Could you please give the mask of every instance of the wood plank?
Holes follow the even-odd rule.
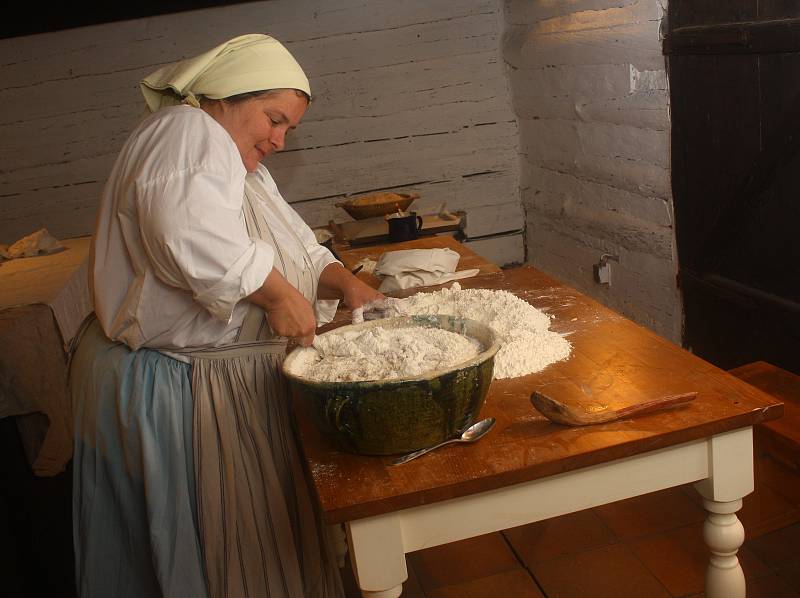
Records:
[[[629,181],[621,180],[625,174],[634,174],[633,170],[623,173],[616,171],[608,172],[605,180],[598,180],[577,168],[569,172],[545,166],[541,167],[533,165],[530,174],[532,181],[524,196],[529,204],[546,213],[555,214],[572,206],[603,213],[599,217],[611,220],[619,219],[620,226],[624,221],[640,221],[644,231],[650,226],[663,227],[671,227],[673,223],[668,197],[663,197],[656,189],[647,187],[644,180],[638,188],[630,186]]]
[[[593,11],[601,14],[604,9],[625,7],[635,4],[638,0],[571,0],[567,2],[555,2],[539,0],[535,1],[527,0],[505,0],[504,11],[508,23],[515,25],[524,25],[548,19],[582,12]]]
[[[348,98],[339,98],[345,106],[328,102],[326,97],[311,106],[300,126],[287,139],[286,152],[323,146],[359,142],[365,142],[451,132],[467,126],[474,126],[513,121],[513,116],[501,95],[475,95],[467,102],[455,100],[447,102],[438,102],[433,98],[435,91],[426,92],[420,91],[414,100],[400,105],[395,102],[391,109],[379,110],[365,108],[363,112],[351,105]],[[373,96],[376,108],[382,108],[381,99]],[[406,72],[405,77],[412,76]]]
[[[302,152],[283,152],[270,157],[269,164],[279,187],[286,196],[308,197],[333,196],[343,192],[353,194],[362,193],[367,189],[391,188],[412,183],[447,179],[472,173],[505,170],[516,160],[517,123],[499,123],[491,126],[465,128],[457,131],[428,136],[419,136],[309,149]]]
[[[501,204],[477,204],[471,208],[467,214],[464,231],[469,238],[485,236],[500,233],[519,231],[524,228],[524,214],[520,203],[516,201],[511,201]]]
[[[783,405],[768,395],[674,345],[532,268],[522,267],[460,281],[464,288],[486,288],[507,290],[554,315],[552,329],[568,335],[574,351],[569,359],[552,365],[541,372],[518,378],[493,381],[480,417],[496,416],[498,425],[492,433],[468,450],[442,450],[439,459],[420,460],[400,467],[388,467],[389,458],[345,454],[334,449],[310,421],[302,401],[296,402],[305,453],[326,518],[330,523],[350,520],[497,488],[666,447],[779,417]],[[531,392],[566,377],[596,393],[620,371],[642,392],[661,395],[697,391],[697,399],[683,408],[644,417],[578,429],[551,424],[535,411],[528,400]],[[348,322],[347,312],[340,312],[338,323]]]
[[[460,175],[441,180],[420,182],[406,186],[366,189],[357,192],[369,193],[379,191],[390,191],[400,193],[416,193],[420,196],[413,204],[415,210],[420,214],[438,213],[443,203],[450,212],[460,211],[470,213],[474,210],[502,209],[505,204],[512,203],[512,208],[506,210],[512,218],[517,218],[521,211],[518,200],[514,200],[518,195],[518,175],[513,166],[509,170],[484,172]],[[297,197],[285,195],[287,199],[309,225],[313,227],[324,226],[331,220],[339,222],[346,221],[351,218],[340,208],[335,207],[334,203],[347,198],[343,195],[298,201]],[[492,230],[493,233],[519,229],[519,221],[504,223],[502,230]],[[480,225],[476,222],[476,228]]]
[[[510,265],[518,265],[525,262],[525,255],[524,232],[518,233],[492,236],[475,239],[465,239],[462,243],[492,262],[503,267]]]
[[[543,67],[547,65],[588,64],[628,64],[635,56],[635,65],[641,70],[655,70],[663,68],[663,56],[652,52],[653,40],[658,38],[658,20],[630,22],[609,27],[605,25],[601,16],[597,27],[582,30],[552,31],[539,35],[526,28],[510,33],[504,54],[511,66],[521,69]]]
[[[652,130],[667,130],[669,126],[668,93],[666,86],[666,70],[648,72],[655,73],[659,81],[663,81],[664,88],[623,94],[619,97],[604,99],[600,97],[585,96],[575,91],[558,95],[547,87],[534,87],[529,80],[530,71],[512,73],[512,79],[520,79],[518,99],[519,103],[518,115],[520,119],[556,119],[606,123]]]
[[[625,160],[666,169],[670,166],[668,153],[663,152],[670,144],[669,132],[629,126],[623,126],[600,122],[591,122],[554,120],[524,120],[522,149],[530,161],[538,160],[546,163],[549,160],[556,160],[567,154],[608,159],[612,158],[618,162]]]
[[[620,159],[605,152],[586,151],[579,145],[571,146],[583,142],[575,134],[571,135],[573,142],[562,139],[560,143],[556,131],[565,130],[563,125],[549,128],[551,132],[544,137],[548,140],[553,140],[551,145],[538,144],[534,141],[536,132],[543,130],[541,121],[520,121],[523,157],[533,169],[528,173],[528,178],[535,181],[536,169],[540,168],[611,188],[615,188],[640,195],[660,198],[666,200],[670,198],[670,171],[666,164],[656,164],[635,158]],[[588,146],[595,146],[598,142],[589,140]],[[662,139],[658,144],[665,143],[667,139]]]
[[[496,55],[499,36],[495,12],[490,8],[464,13],[477,3],[453,2],[454,12],[446,16],[418,14],[416,19],[409,19],[411,12],[429,4],[413,2],[393,21],[387,21],[383,15],[365,27],[359,27],[358,35],[325,33],[321,36],[294,42],[291,49],[307,72],[315,79],[350,72],[437,59],[484,52],[492,52]],[[356,17],[363,20],[363,13]]]

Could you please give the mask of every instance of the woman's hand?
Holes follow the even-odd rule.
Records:
[[[355,276],[339,263],[329,263],[319,277],[320,298],[342,298],[349,308],[355,309],[371,302],[385,298],[385,296]]]
[[[266,311],[270,327],[278,335],[297,339],[302,346],[310,346],[314,338],[316,327],[316,320],[313,308],[309,301],[278,272],[274,268],[259,289],[250,295],[246,299],[261,307]]]

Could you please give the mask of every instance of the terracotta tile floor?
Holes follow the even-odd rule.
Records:
[[[496,598],[515,597],[604,598],[701,597],[708,552],[700,534],[704,515],[697,493],[688,485],[508,530],[408,554],[409,577],[402,596],[412,598]],[[740,516],[748,536],[739,553],[751,597],[800,597],[800,473],[759,450],[756,445],[755,492],[745,498]],[[359,596],[349,569],[344,576],[349,596]]]

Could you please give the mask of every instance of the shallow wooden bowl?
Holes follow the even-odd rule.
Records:
[[[349,199],[347,201],[334,203],[336,207],[340,207],[346,211],[351,217],[357,220],[382,216],[400,211],[406,211],[413,201],[419,197],[417,193],[405,194],[382,192]]]
[[[335,330],[362,329],[375,326],[398,328],[416,326],[440,328],[478,339],[484,350],[473,358],[449,369],[431,372],[420,376],[380,381],[342,382],[319,382],[292,374],[293,362],[300,357],[302,351],[314,351],[314,348],[296,348],[285,360],[283,370],[289,380],[296,400],[302,401],[317,426],[340,449],[358,454],[381,455],[405,453],[431,446],[456,435],[471,424],[480,411],[493,376],[494,358],[499,346],[491,328],[477,321],[439,315],[433,316],[411,316],[370,321]]]

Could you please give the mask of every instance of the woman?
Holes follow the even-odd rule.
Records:
[[[287,50],[270,36],[245,34],[200,55],[165,67],[142,80],[141,88],[152,114],[137,127],[122,149],[104,190],[93,240],[92,282],[97,319],[84,332],[70,367],[75,422],[74,513],[77,584],[81,596],[342,596],[341,583],[310,494],[292,430],[288,390],[279,370],[289,336],[309,346],[317,324],[331,320],[339,297],[353,309],[383,297],[342,268],[283,199],[261,159],[284,146],[285,134],[299,124],[311,98],[307,77]]]

